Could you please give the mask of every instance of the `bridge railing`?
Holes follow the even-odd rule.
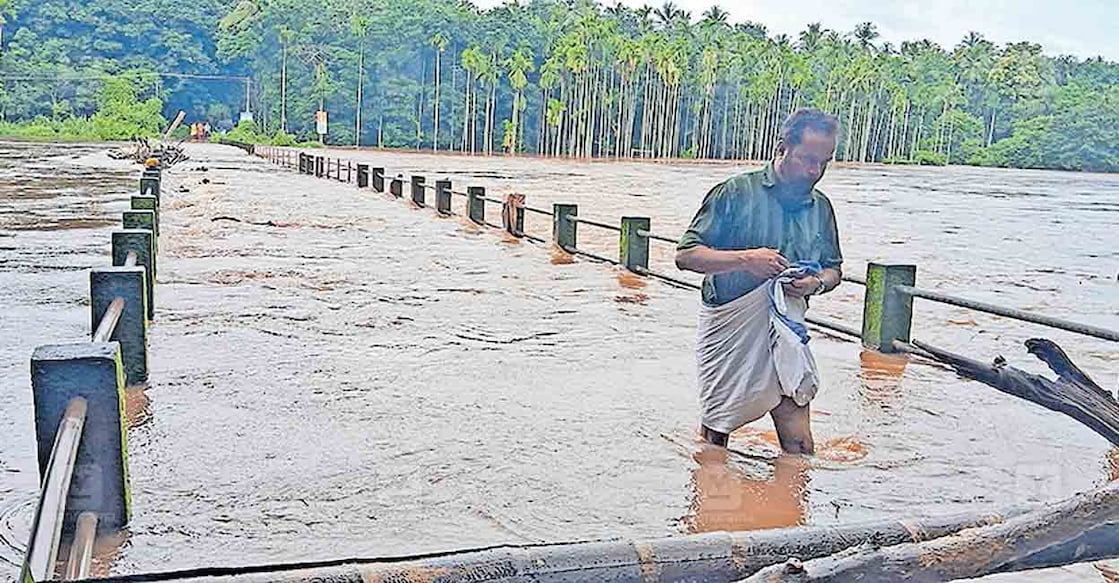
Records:
[[[130,209],[122,214],[123,229],[111,233],[112,266],[90,270],[90,342],[37,346],[31,358],[31,372],[41,489],[32,523],[32,529],[20,577],[20,583],[88,578],[96,533],[116,530],[126,525],[131,515],[124,387],[144,384],[148,378],[147,328],[154,315],[154,287],[158,241],[161,174],[158,168],[144,171],[140,181],[140,195],[131,197]],[[66,566],[58,567],[59,550],[65,540],[71,541]]]
[[[680,287],[699,289],[698,285],[670,274],[650,269],[650,242],[676,245],[678,239],[653,231],[649,216],[624,216],[615,224],[580,216],[578,205],[557,203],[550,210],[526,205],[515,197],[500,199],[487,197],[483,186],[470,186],[465,192],[453,190],[449,179],[438,180],[433,187],[419,174],[410,177],[412,202],[421,207],[426,205],[425,193],[433,189],[436,194],[436,210],[442,214],[453,214],[451,199],[454,194],[466,199],[464,215],[476,224],[502,229],[512,235],[539,242],[549,240],[523,231],[525,212],[552,218],[551,242],[566,252],[617,265],[637,274],[655,278]],[[868,263],[865,277],[845,274],[842,281],[865,286],[863,317],[858,327],[814,316],[808,316],[808,322],[825,329],[858,339],[866,346],[882,352],[907,352],[921,354],[922,350],[910,343],[914,298],[960,307],[1101,339],[1119,342],[1119,331],[1047,315],[1034,313],[915,287],[916,265]],[[324,176],[323,168],[330,168],[330,158],[295,151],[298,164],[291,163],[292,152],[279,148],[268,148],[256,154],[273,162],[297,167],[303,173]],[[616,257],[604,256],[579,248],[579,225],[618,233],[618,251]],[[356,163],[357,188],[372,187],[375,192],[385,192],[385,168]],[[399,174],[388,180],[388,193],[403,199],[405,175]],[[486,219],[486,203],[501,207],[502,223],[496,224]],[[332,164],[340,170],[341,160]]]

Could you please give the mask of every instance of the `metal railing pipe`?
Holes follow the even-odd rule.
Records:
[[[115,297],[105,312],[92,338],[92,342],[108,342],[112,336],[123,313],[125,306],[125,299],[121,297]]]
[[[59,425],[44,476],[43,485],[33,521],[30,541],[20,580],[42,581],[52,578],[61,536],[66,503],[87,411],[87,401],[83,398],[77,397],[69,401]]]
[[[674,239],[670,237],[659,235],[647,230],[638,230],[637,233],[642,236],[652,240],[656,240],[669,243],[675,245],[679,243],[679,239]]]
[[[619,226],[604,223],[589,219],[583,218],[573,214],[566,215],[567,220],[600,228],[617,232],[621,230]]]
[[[900,285],[895,287],[897,292],[906,295],[940,303],[966,308],[1021,321],[1028,322],[1111,341],[1119,342],[1119,331],[1112,330],[1050,316],[1035,314],[1012,308],[1008,308],[984,302],[962,298],[938,292],[922,289],[907,285]]]
[[[88,578],[91,564],[98,520],[98,515],[91,511],[86,511],[79,514],[76,529],[70,550],[64,576],[64,580],[82,580]]]

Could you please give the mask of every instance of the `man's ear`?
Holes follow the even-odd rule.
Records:
[[[774,156],[779,157],[786,155],[786,147],[784,143],[779,139],[775,147]]]

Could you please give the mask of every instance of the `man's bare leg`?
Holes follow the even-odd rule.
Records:
[[[770,412],[781,447],[788,454],[814,454],[814,443],[811,431],[809,406],[800,407],[790,397],[782,397],[780,404]]]
[[[710,429],[706,426],[702,426],[701,431],[702,437],[704,441],[710,444],[722,447],[726,447],[729,438],[728,434],[720,432]]]

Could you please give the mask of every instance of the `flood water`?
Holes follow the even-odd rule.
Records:
[[[809,459],[780,457],[770,423],[761,421],[733,436],[733,448],[776,459],[753,462],[695,446],[697,411],[693,348],[698,293],[626,274],[616,268],[515,239],[345,184],[302,176],[224,146],[194,145],[188,161],[165,173],[155,322],[150,331],[151,386],[129,390],[130,446],[134,515],[129,531],[97,551],[99,574],[438,551],[494,544],[635,537],[931,515],[1058,499],[1117,478],[1107,442],[1074,421],[924,363],[863,352],[858,344],[817,331],[812,342],[825,384],[812,406],[819,455]],[[1119,176],[962,168],[864,167],[832,168],[821,186],[836,207],[848,273],[863,274],[867,260],[917,263],[919,286],[1119,329]],[[102,146],[0,144],[0,515],[0,578],[16,575],[38,490],[28,358],[36,345],[88,338],[88,268],[109,264],[109,237],[136,186],[138,167],[109,160]],[[490,196],[522,191],[532,207],[577,202],[580,216],[615,224],[621,215],[650,215],[656,234],[679,236],[707,189],[749,165],[585,162],[341,150],[329,153],[401,173],[452,179],[455,190],[484,185]],[[985,361],[1002,354],[1014,365],[1043,373],[1021,341],[1038,334],[1054,339],[1104,387],[1119,388],[1119,348],[1109,343],[916,300],[914,337]],[[859,328],[863,289],[848,283],[812,304],[812,312]],[[579,225],[580,247],[616,257],[615,233]],[[654,242],[652,269],[691,279],[671,267],[672,246]],[[1048,572],[1050,580],[1100,580],[1092,568],[1083,566]],[[526,231],[549,239],[550,218],[528,214]]]

